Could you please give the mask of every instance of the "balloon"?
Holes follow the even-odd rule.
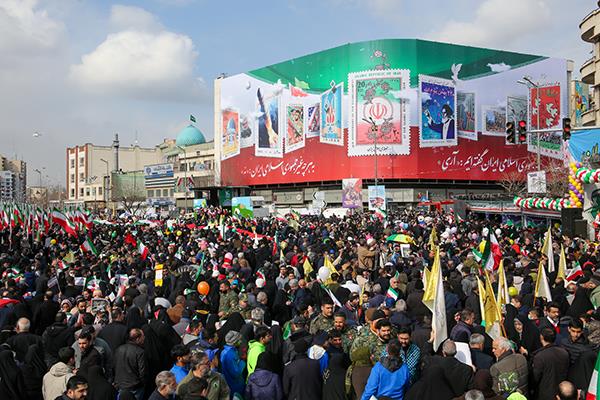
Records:
[[[498,227],[495,231],[495,235],[498,237],[501,236],[501,231]]]
[[[511,287],[508,288],[509,295],[512,297],[518,295],[518,291],[516,287],[511,286]]]
[[[328,278],[329,280],[330,272],[330,271],[328,267],[324,266],[318,269],[318,278],[323,282],[325,282]]]
[[[50,243],[51,245],[55,245],[56,244],[56,240],[55,239],[51,239]]]
[[[209,284],[205,281],[203,281],[198,284],[197,289],[200,295],[208,295],[210,288]]]

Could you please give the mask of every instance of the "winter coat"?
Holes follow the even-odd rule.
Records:
[[[102,328],[98,334],[98,338],[100,338],[107,342],[113,354],[119,346],[123,344],[127,341],[128,334],[128,330],[126,325],[122,322],[118,321],[113,321]]]
[[[391,360],[387,357],[384,357],[381,362],[377,362],[371,371],[367,384],[361,398],[363,400],[369,400],[373,397],[378,398],[385,396],[395,400],[403,400],[405,392],[409,384],[409,374],[408,367],[399,360]]]
[[[458,322],[452,329],[450,335],[450,339],[457,342],[469,343],[469,339],[471,335],[471,327],[462,321],[458,321]]]
[[[319,361],[310,359],[304,354],[298,354],[295,360],[289,364],[285,366],[282,383],[284,394],[288,400],[320,399],[322,395],[322,382]]]
[[[248,375],[252,374],[256,367],[257,362],[259,355],[265,351],[265,346],[261,343],[257,341],[253,340],[249,342],[247,358],[247,367]]]
[[[147,368],[144,348],[132,343],[125,343],[116,350],[113,358],[115,375],[114,380],[115,385],[119,390],[132,389],[138,389],[143,387]]]
[[[565,349],[551,344],[540,349],[533,353],[532,364],[532,380],[535,391],[535,398],[539,400],[554,400],[558,392],[558,387],[559,383],[567,379],[569,366],[569,354]]]
[[[221,365],[221,370],[230,389],[232,394],[239,393],[241,396],[244,392],[244,383],[243,373],[246,366],[246,362],[240,359],[236,348],[228,345],[225,345],[221,353],[220,359]]]
[[[283,392],[279,377],[278,375],[270,371],[262,369],[256,369],[248,378],[248,380],[245,391],[245,400],[283,400]]]
[[[505,384],[507,374],[516,373],[517,383],[515,384],[518,386],[514,389],[520,389],[521,393],[528,393],[528,364],[526,358],[520,354],[516,354],[511,351],[507,351],[499,357],[497,362],[491,366],[490,370],[493,380],[493,389],[498,394],[508,394]]]
[[[42,393],[45,400],[53,400],[57,397],[61,396],[66,389],[66,384],[70,377],[74,376],[72,368],[63,362],[58,362],[51,367],[49,371],[43,376]]]
[[[48,366],[54,365],[58,360],[58,352],[60,348],[69,347],[74,343],[74,333],[77,329],[73,327],[69,327],[65,324],[61,323],[54,323],[45,330],[42,336],[43,347],[45,354],[45,361]]]

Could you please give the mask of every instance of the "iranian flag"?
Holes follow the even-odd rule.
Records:
[[[80,245],[80,249],[85,253],[90,252],[96,256],[99,254],[92,241],[91,241],[89,237]]]
[[[383,220],[387,218],[387,212],[381,209],[377,208],[374,210],[374,214],[378,219]]]
[[[498,268],[500,261],[502,257],[500,249],[499,244],[494,234],[491,231],[489,235],[489,240],[482,242],[483,246],[483,249],[480,249],[482,257],[482,265],[485,270],[492,271]]]
[[[390,298],[394,300],[395,302],[398,298],[398,292],[394,289],[391,287],[389,287],[386,293],[386,298]]]
[[[566,276],[565,280],[569,282],[574,281],[580,277],[583,276],[583,271],[579,263],[577,262],[574,267],[574,268],[571,269],[566,271]]]
[[[74,236],[77,236],[75,226],[66,215],[62,213],[57,210],[54,210],[51,215],[53,223],[55,223],[62,227],[65,232]]]
[[[143,244],[141,240],[138,240],[138,242],[137,249],[143,260],[144,258],[144,261],[147,257],[149,253],[149,251],[147,247]]]
[[[597,358],[588,389],[586,397],[586,400],[597,400],[597,395],[598,389],[600,385],[600,353]]]

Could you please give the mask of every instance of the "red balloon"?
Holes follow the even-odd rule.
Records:
[[[197,287],[197,291],[202,295],[208,295],[209,291],[210,291],[210,287],[208,283],[204,281],[203,281],[199,283]]]

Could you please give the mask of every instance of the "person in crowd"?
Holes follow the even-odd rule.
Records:
[[[176,391],[177,387],[176,379],[174,374],[170,371],[162,371],[156,376],[155,381],[156,389],[153,391],[148,400],[168,400],[172,398]]]
[[[411,330],[407,327],[402,327],[397,330],[397,338],[401,347],[399,353],[403,363],[407,366],[409,373],[409,385],[413,384],[420,378],[421,350],[417,345],[411,342]]]
[[[108,343],[113,354],[116,350],[116,349],[127,341],[128,333],[128,329],[124,322],[125,317],[121,307],[114,307],[111,311],[111,321],[101,329],[97,336],[99,338]]]
[[[174,361],[174,364],[170,371],[174,375],[177,385],[187,376],[189,372],[189,368],[190,356],[191,352],[189,348],[183,345],[176,345],[171,351],[171,356]]]
[[[121,392],[130,392],[139,400],[143,399],[147,365],[146,356],[144,350],[144,346],[145,336],[143,331],[139,329],[132,329],[129,333],[128,342],[118,347],[114,355],[115,371],[114,385]]]
[[[28,318],[23,317],[18,320],[15,328],[16,334],[8,339],[6,342],[15,353],[16,360],[22,363],[29,348],[33,344],[43,345],[42,338],[38,335],[31,333],[30,330],[31,324]]]
[[[248,376],[248,380],[245,391],[245,400],[283,400],[283,391],[280,377],[275,372],[271,370],[274,361],[272,353],[261,352],[257,359],[256,365],[254,371]]]
[[[555,329],[548,327],[543,327],[540,332],[540,339],[543,346],[532,354],[532,378],[533,390],[537,399],[544,400],[554,399],[558,392],[558,384],[567,379],[570,362],[569,354],[565,349],[555,345],[557,334]]]
[[[273,337],[273,336],[269,328],[260,326],[256,329],[254,335],[255,339],[250,341],[249,344],[247,360],[247,369],[248,375],[251,375],[254,371],[256,367],[259,355],[265,351],[267,346]]]
[[[68,380],[75,375],[74,364],[75,366],[75,352],[73,348],[69,347],[62,347],[58,353],[58,361],[56,364],[52,365],[48,372],[43,376],[42,383],[42,392],[44,400],[50,400],[60,396],[66,389]]]
[[[203,386],[203,382],[208,383],[208,390],[205,396],[210,400],[230,400],[230,392],[229,387],[223,375],[211,369],[211,363],[206,353],[200,351],[191,355],[191,369],[187,376],[177,385],[176,395],[183,399],[188,398],[193,394],[202,390],[198,389]]]
[[[308,358],[307,354],[309,346],[308,342],[301,340],[297,340],[294,344],[295,357],[293,361],[285,366],[283,374],[282,384],[284,395],[288,400],[315,399],[320,398],[322,394],[322,379],[320,371],[320,365],[318,361]]]
[[[83,376],[75,375],[70,377],[66,385],[66,391],[60,396],[56,400],[86,400],[89,386],[87,381]]]
[[[490,373],[493,379],[493,386],[494,390],[497,394],[507,396],[514,392],[518,391],[522,394],[528,394],[528,384],[529,372],[527,360],[522,354],[514,352],[511,342],[502,336],[493,341],[492,350],[497,362],[491,366]]]
[[[484,352],[484,345],[485,339],[483,335],[477,333],[473,333],[469,339],[469,344],[471,355],[471,359],[474,367],[478,370],[489,370],[494,362],[494,358]]]
[[[361,398],[363,400],[368,400],[373,397],[378,398],[387,397],[400,400],[404,399],[404,393],[409,385],[410,380],[408,368],[400,356],[401,345],[399,341],[395,339],[387,343],[387,355],[377,362],[371,371],[364,391]]]
[[[221,370],[230,389],[232,396],[236,394],[242,396],[245,392],[245,380],[243,375],[246,367],[246,363],[241,357],[241,356],[242,336],[239,332],[233,330],[228,332],[225,338],[225,346],[224,346],[220,356],[220,360]]]

